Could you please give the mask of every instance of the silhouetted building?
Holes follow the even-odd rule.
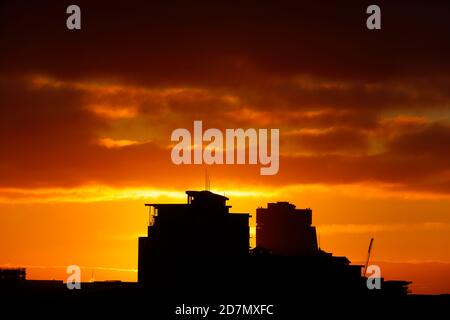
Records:
[[[150,209],[150,220],[148,228],[148,237],[139,237],[138,282],[148,285],[157,285],[157,277],[164,278],[168,281],[176,281],[176,276],[181,274],[181,268],[185,273],[190,268],[199,270],[203,267],[209,266],[213,263],[230,259],[248,256],[249,252],[249,214],[229,214],[230,206],[226,205],[227,197],[212,193],[208,191],[187,191],[187,204],[146,204]]]
[[[295,205],[285,202],[268,203],[267,208],[257,208],[256,248],[249,250],[249,214],[229,214],[230,207],[225,203],[229,198],[206,191],[187,191],[187,204],[146,204],[150,209],[150,219],[148,229],[148,237],[139,237],[138,282],[151,294],[164,297],[176,295],[205,295],[243,297],[290,297],[292,292],[301,297],[338,296],[356,296],[368,294],[365,277],[361,276],[362,265],[352,265],[346,257],[337,257],[318,248],[316,230],[312,223],[312,209],[296,209]],[[384,282],[389,292],[397,295],[405,294],[408,282]]]
[[[312,209],[296,209],[296,205],[286,202],[277,202],[275,203],[268,203],[267,208],[257,208],[256,213],[256,246],[251,252],[254,277],[261,280],[254,284],[257,292],[279,292],[286,291],[288,287],[298,294],[304,296],[328,294],[332,295],[343,294],[357,294],[362,293],[366,290],[364,280],[361,276],[361,265],[351,265],[349,260],[345,257],[337,257],[318,248],[316,230],[312,223]]]
[[[256,230],[256,246],[264,248],[275,254],[290,256],[309,256],[318,254],[318,247],[315,227],[311,225],[312,223],[312,209],[296,209],[296,206],[287,202],[268,203],[267,208],[258,208],[256,218],[257,223]]]
[[[409,286],[412,282],[411,281],[397,280],[392,280],[386,281],[383,277],[381,286],[383,289],[383,293],[384,295],[393,297],[404,296],[410,293]]]
[[[3,285],[14,285],[22,283],[24,283],[26,279],[26,269],[24,268],[0,268],[0,284]]]

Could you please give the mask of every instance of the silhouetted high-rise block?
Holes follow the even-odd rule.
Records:
[[[318,247],[315,227],[311,225],[312,223],[312,209],[296,209],[296,206],[287,202],[277,202],[275,203],[268,203],[268,208],[258,208],[256,217],[257,221],[256,234],[256,243],[257,247],[261,247],[275,254],[290,256],[309,256],[318,254]]]
[[[200,265],[205,262],[217,261],[223,259],[247,256],[249,252],[249,214],[229,214],[229,206],[225,205],[228,198],[208,191],[187,191],[188,199],[187,204],[146,204],[150,209],[150,221],[148,229],[148,237],[139,237],[139,254],[138,281],[142,283],[151,282],[154,274],[166,274],[169,269],[173,267],[173,274],[177,273],[176,269],[182,265],[191,264]]]

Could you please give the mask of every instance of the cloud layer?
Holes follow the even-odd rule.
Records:
[[[45,1],[34,4],[15,3],[11,1],[0,6],[0,34],[4,48],[0,54],[2,73],[0,80],[0,137],[2,141],[2,160],[0,164],[0,187],[21,189],[73,187],[96,184],[119,187],[184,188],[190,182],[203,180],[203,168],[174,166],[170,160],[170,132],[179,127],[191,128],[193,120],[202,120],[205,127],[230,128],[281,128],[280,173],[272,178],[260,177],[256,167],[214,167],[215,182],[225,185],[236,181],[249,185],[284,186],[302,184],[351,184],[360,183],[389,186],[394,191],[450,195],[450,116],[449,35],[448,4],[443,2],[426,3],[412,2],[380,3],[383,10],[383,29],[374,33],[365,29],[365,3],[315,5],[301,3],[247,2],[238,7],[227,2],[168,5],[162,2],[133,2],[123,6],[82,2],[82,31],[74,32],[65,29],[65,6],[58,1]]]

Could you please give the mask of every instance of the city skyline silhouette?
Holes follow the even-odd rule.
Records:
[[[290,302],[292,309],[303,301],[299,296],[322,295],[330,288],[330,296],[339,295],[338,288],[346,292],[361,292],[362,302],[387,301],[375,290],[365,290],[364,279],[373,271],[369,265],[380,266],[383,284],[412,294],[396,299],[394,305],[439,301],[450,293],[450,146],[450,2],[437,0],[359,1],[312,1],[178,2],[133,0],[125,3],[101,0],[70,3],[54,0],[26,1],[2,0],[0,8],[0,174],[0,278],[27,284],[30,301],[43,289],[42,297],[60,296],[63,306],[69,297],[146,301],[151,294],[143,283],[155,277],[151,262],[156,255],[159,265],[154,265],[162,296],[182,292],[227,291],[232,295],[261,295],[252,303]],[[185,202],[185,190],[201,190],[231,199],[211,212]],[[67,290],[68,268],[81,271],[82,290]],[[149,228],[146,202],[160,210]],[[201,269],[207,282],[188,284],[185,279],[197,279]],[[227,129],[239,136],[228,140]],[[206,196],[211,194],[193,192],[192,197]],[[349,311],[357,301],[349,298]],[[372,20],[374,9],[381,15]]]

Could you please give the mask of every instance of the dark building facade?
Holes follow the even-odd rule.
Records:
[[[24,283],[26,279],[26,269],[24,268],[0,268],[0,285],[13,285],[17,284]]]
[[[349,260],[345,257],[337,257],[320,249],[317,242],[316,230],[312,223],[312,210],[308,208],[304,209],[296,209],[296,206],[288,202],[278,202],[274,203],[268,203],[267,208],[257,208],[256,213],[256,246],[252,251],[252,263],[255,277],[263,280],[253,284],[258,292],[265,291],[281,292],[288,287],[302,296],[322,295],[359,294],[365,292],[364,280],[361,276],[361,266],[351,265]]]
[[[155,273],[160,277],[167,275],[167,281],[176,281],[177,275],[187,274],[190,268],[198,271],[212,264],[249,256],[249,214],[235,214],[229,213],[230,206],[225,203],[229,198],[207,191],[187,191],[187,204],[146,204],[150,209],[150,220],[148,228],[148,237],[139,237],[138,281],[145,285],[157,285],[160,279],[155,279]]]
[[[316,230],[312,223],[312,210],[308,208],[306,209],[296,209],[296,206],[287,202],[268,203],[267,208],[258,208],[256,216],[257,221],[256,232],[256,246],[264,248],[274,254],[289,256],[312,256],[318,253]]]

